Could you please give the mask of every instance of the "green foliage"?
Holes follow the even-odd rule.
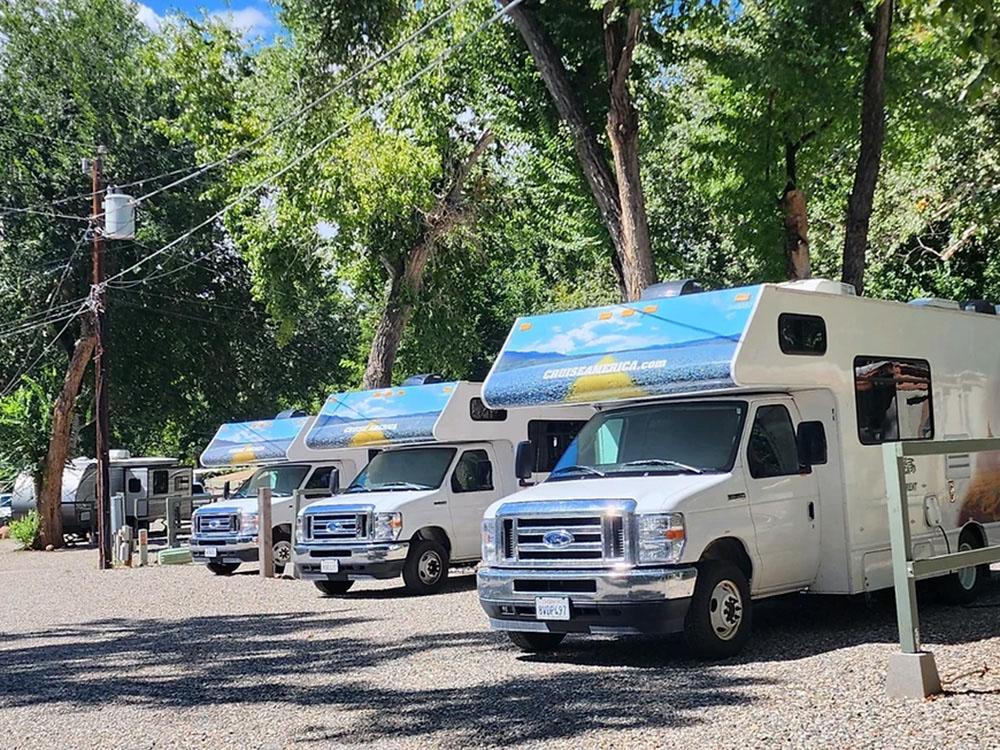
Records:
[[[25,549],[33,549],[37,547],[40,534],[40,518],[35,510],[31,510],[24,516],[10,523],[10,531],[11,537],[21,543]]]
[[[52,394],[58,392],[57,380],[51,371],[45,371],[40,381],[26,375],[22,379],[22,384],[6,397],[0,399],[0,484],[12,483],[22,471],[28,471],[37,482],[40,478],[46,456],[54,402]]]

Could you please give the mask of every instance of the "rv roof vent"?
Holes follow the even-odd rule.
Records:
[[[126,449],[113,449],[109,451],[109,460],[116,461],[126,460],[131,458],[130,451]]]
[[[288,409],[280,412],[275,416],[275,419],[284,419],[309,416],[306,411],[299,409]]]
[[[811,278],[785,282],[778,285],[782,287],[802,291],[839,295],[842,296],[855,296],[856,292],[853,285],[847,283],[819,278]]]
[[[962,304],[962,309],[967,311],[993,315],[997,315],[998,313],[996,305],[984,300],[971,300]]]
[[[429,373],[413,375],[404,379],[401,385],[405,387],[445,382],[445,376],[439,373]]]
[[[944,309],[958,310],[961,309],[957,301],[938,298],[918,298],[910,301],[908,304],[916,306],[929,307]]]
[[[683,280],[674,280],[666,281],[650,285],[642,292],[641,299],[653,299],[677,297],[683,295],[699,293],[705,291],[700,282],[694,279],[685,279]]]

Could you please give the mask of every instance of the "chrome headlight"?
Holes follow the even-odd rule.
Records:
[[[296,517],[295,528],[295,541],[304,541],[304,515],[301,511]]]
[[[685,542],[685,530],[682,513],[666,513],[664,514],[639,514],[638,519],[639,534],[638,547],[639,564],[664,563],[675,563],[679,561],[683,553]]]
[[[374,515],[373,532],[373,541],[395,541],[398,539],[402,529],[402,520],[401,513],[397,512],[390,513],[378,513]]]
[[[257,512],[249,512],[243,511],[240,516],[240,531],[244,534],[256,535],[259,531],[259,516]]]
[[[484,519],[481,526],[482,530],[482,534],[481,557],[484,562],[493,562],[497,561],[497,524],[495,519]]]

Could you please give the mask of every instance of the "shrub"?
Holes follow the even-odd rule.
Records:
[[[36,547],[38,541],[40,529],[40,520],[36,511],[32,510],[23,517],[10,523],[10,531],[12,538],[18,541],[27,549],[31,549]]]

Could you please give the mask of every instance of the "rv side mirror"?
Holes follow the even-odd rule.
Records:
[[[807,421],[799,424],[796,436],[796,440],[800,464],[804,467],[826,464],[827,460],[827,443],[824,426],[821,421]]]
[[[330,495],[335,495],[340,493],[340,485],[339,468],[332,468],[329,475],[329,480],[328,487]]]
[[[517,479],[524,481],[529,480],[534,472],[535,466],[535,452],[533,443],[530,441],[520,441],[517,446],[515,456],[515,472]]]
[[[231,481],[225,481],[223,489],[223,499],[229,499],[231,492]]]

